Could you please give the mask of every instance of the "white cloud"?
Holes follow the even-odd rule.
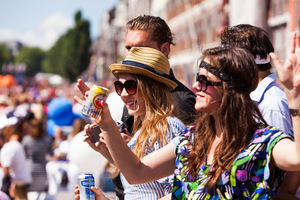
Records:
[[[65,16],[65,14],[61,12],[56,12],[43,21],[38,28],[42,31],[51,31],[55,30],[58,32],[63,32],[66,30],[66,26],[68,28],[72,26],[73,24],[73,19],[68,18],[70,17]]]
[[[0,29],[0,37],[1,41],[5,41],[6,40],[8,41],[13,40],[15,39],[14,35],[12,31],[8,29]]]
[[[12,41],[16,40],[21,42],[29,46],[36,46],[41,48],[47,50],[53,46],[56,41],[61,35],[65,33],[67,29],[71,28],[74,24],[73,19],[67,16],[61,12],[56,12],[51,15],[45,19],[36,27],[31,30],[23,32],[22,33],[7,29],[0,29],[0,41]]]

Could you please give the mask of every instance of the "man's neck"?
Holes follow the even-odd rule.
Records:
[[[259,84],[265,77],[266,77],[271,74],[271,71],[269,70],[265,71],[258,71]]]
[[[19,140],[19,136],[17,134],[13,134],[9,139],[9,141],[18,141]]]

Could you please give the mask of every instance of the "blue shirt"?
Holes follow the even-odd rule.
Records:
[[[277,128],[287,134],[292,128],[292,120],[289,111],[288,103],[286,95],[280,86],[276,82],[276,77],[275,73],[272,73],[266,77],[259,83],[257,87],[250,95],[251,99],[257,104],[264,118],[268,124]]]
[[[121,181],[124,188],[125,198],[127,200],[133,200],[131,199],[138,200],[136,199],[145,200],[155,200],[160,198],[172,192],[173,179],[173,175],[151,182],[142,184],[138,184],[132,185],[127,182],[125,178],[121,172],[120,177]],[[184,130],[185,130],[185,125],[178,119],[174,117],[168,117],[169,130],[166,136],[167,143],[171,142],[172,138]],[[156,141],[152,148],[146,147],[145,154],[146,155],[161,148],[163,146]],[[128,144],[128,145],[132,150],[140,132],[139,130],[133,137]],[[151,142],[151,137],[149,140],[149,145]]]

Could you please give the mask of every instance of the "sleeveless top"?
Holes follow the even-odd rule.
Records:
[[[270,172],[270,163],[272,155],[272,149],[278,141],[284,138],[291,138],[291,137],[273,127],[259,124],[259,127],[256,131],[250,143],[237,157],[232,164],[231,168],[222,173],[213,189],[213,194],[209,195],[207,190],[204,187],[208,177],[205,173],[210,170],[212,166],[209,166],[204,162],[199,170],[198,177],[194,180],[184,172],[187,167],[188,163],[185,162],[190,151],[188,144],[193,141],[195,134],[190,132],[190,128],[173,139],[174,148],[176,157],[174,183],[172,191],[172,199],[233,199],[269,199],[276,194],[283,180],[285,173],[286,172],[276,167]]]
[[[132,200],[130,199],[139,200],[155,200],[163,197],[168,194],[172,192],[173,175],[154,181],[142,184],[129,184],[126,180],[122,173],[120,173],[120,177],[124,190],[125,196],[125,200]],[[177,118],[173,117],[167,117],[168,122],[169,130],[166,134],[167,143],[171,142],[173,137],[176,136],[185,129],[185,125]],[[152,138],[149,138],[148,142],[148,146],[146,146],[144,154],[146,155],[163,147],[163,144],[157,141],[155,142],[153,147],[151,149],[149,145],[152,141]],[[127,145],[132,149],[133,149],[140,131],[138,131],[130,141]]]

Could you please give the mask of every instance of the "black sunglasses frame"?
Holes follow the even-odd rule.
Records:
[[[135,80],[127,80],[123,83],[119,81],[115,81],[114,84],[116,93],[120,96],[121,96],[123,90],[125,87],[126,92],[130,95],[132,95],[136,94],[137,90],[137,81]],[[121,92],[119,93],[117,88],[120,87],[121,87]],[[134,92],[129,92],[134,86]]]
[[[199,65],[199,68],[203,68],[207,70],[213,74],[218,77],[223,81],[227,82],[228,83],[234,83],[234,82],[231,76],[224,72],[224,71],[217,68],[209,64],[203,60],[202,60]]]
[[[208,86],[221,86],[222,84],[222,82],[218,82],[210,81],[207,80],[207,76],[203,75],[199,75],[199,73],[197,73],[196,80],[198,83],[200,90],[201,91],[205,92],[206,91]],[[205,85],[205,88],[201,87]]]

